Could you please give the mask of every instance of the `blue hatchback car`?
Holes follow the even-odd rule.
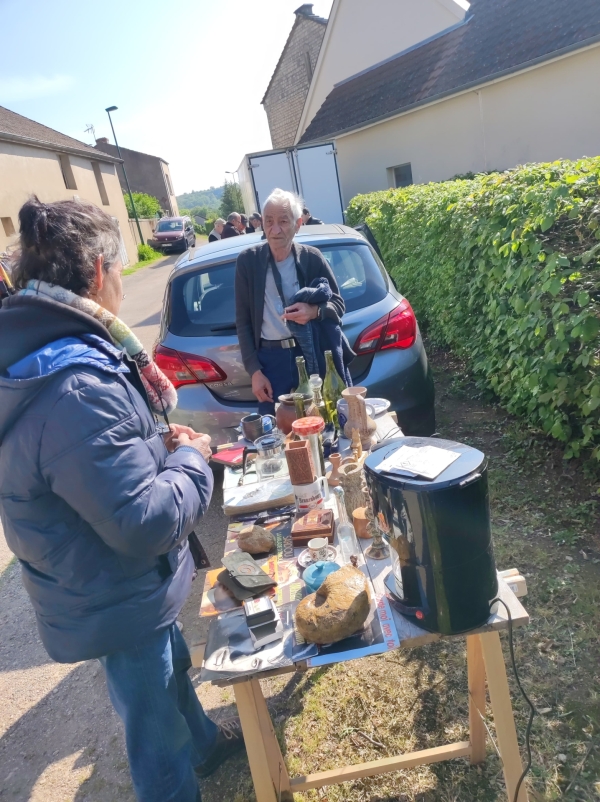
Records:
[[[256,411],[257,403],[251,389],[251,380],[242,363],[235,325],[234,282],[236,259],[241,251],[260,242],[260,235],[251,234],[216,242],[184,253],[175,265],[166,288],[159,339],[155,352],[156,361],[178,389],[179,404],[171,419],[209,434],[215,445],[237,441],[236,429],[242,416]],[[368,387],[367,397],[388,398],[404,433],[408,435],[431,435],[435,432],[434,391],[433,380],[415,316],[409,302],[396,290],[380,258],[362,233],[343,225],[303,226],[295,238],[300,242],[318,248],[330,264],[338,282],[347,309],[342,322],[345,333],[357,356],[350,366],[353,383]]]

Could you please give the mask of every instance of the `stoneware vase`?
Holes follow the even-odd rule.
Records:
[[[284,435],[288,435],[292,430],[292,424],[297,418],[293,396],[292,394],[286,394],[278,397],[279,404],[276,411],[276,426]],[[309,416],[314,414],[318,414],[311,395],[305,394],[304,399],[305,416]]]
[[[372,443],[372,438],[377,429],[377,424],[368,416],[366,407],[365,398],[367,390],[365,387],[352,387],[344,389],[341,396],[348,401],[348,420],[344,428],[344,433],[347,439],[352,440],[353,429],[358,431],[362,447],[366,451],[370,450]]]

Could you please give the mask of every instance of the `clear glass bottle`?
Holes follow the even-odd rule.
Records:
[[[342,396],[342,391],[347,388],[345,383],[337,371],[333,359],[332,351],[325,351],[326,367],[326,373],[323,385],[323,399],[324,399],[328,423],[333,423],[338,430],[339,424],[337,410],[337,402]]]
[[[318,414],[327,424],[327,414],[325,404],[322,395],[322,389],[323,381],[318,374],[311,374],[309,381],[313,397],[313,404],[316,411],[314,414]]]
[[[299,379],[299,382],[295,392],[310,395],[312,394],[312,390],[307,372],[305,361],[303,356],[296,357],[296,361]]]
[[[339,558],[343,564],[350,564],[352,555],[357,557],[360,553],[360,549],[355,531],[352,524],[349,520],[346,508],[343,488],[338,486],[333,489],[337,502],[339,518],[337,526],[338,548],[340,553]]]

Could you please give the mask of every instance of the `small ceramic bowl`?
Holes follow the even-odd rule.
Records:
[[[304,572],[303,579],[308,589],[312,592],[316,592],[321,586],[328,575],[340,569],[340,567],[337,563],[333,562],[318,561],[307,568]]]

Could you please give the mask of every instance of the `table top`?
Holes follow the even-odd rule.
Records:
[[[365,554],[372,541],[358,539],[363,554],[359,556],[359,566],[371,582],[374,593],[374,599],[380,613],[381,623],[391,617],[389,648],[411,649],[443,639],[454,639],[485,632],[509,629],[509,616],[503,604],[495,604],[496,610],[481,627],[460,635],[444,635],[423,629],[389,605],[384,586],[384,579],[391,570],[391,559],[373,560]],[[498,575],[498,597],[508,605],[513,626],[523,626],[529,623],[528,613],[503,578]],[[310,666],[322,663],[300,660],[292,665],[268,670],[259,670],[254,674],[244,674],[239,677],[211,681],[218,685],[230,685],[240,681],[246,681],[254,676],[264,678],[279,674],[305,670]],[[278,593],[278,603],[300,598],[305,592],[300,573],[297,569],[296,573]],[[396,422],[390,414],[380,415],[378,421],[377,441],[400,435]],[[225,467],[224,476],[224,489],[239,485],[240,472]],[[227,552],[237,548],[233,529],[228,530]],[[288,547],[287,566],[294,564],[302,549],[294,549],[293,558]],[[350,652],[347,657],[341,656],[329,662],[338,662],[363,656],[358,652]],[[256,483],[256,473],[249,473],[244,479],[244,484]],[[349,441],[344,438],[340,443],[342,455],[349,451]],[[337,515],[337,506],[332,498],[326,505]],[[202,598],[204,608],[206,588]],[[383,647],[378,653],[386,651]]]

